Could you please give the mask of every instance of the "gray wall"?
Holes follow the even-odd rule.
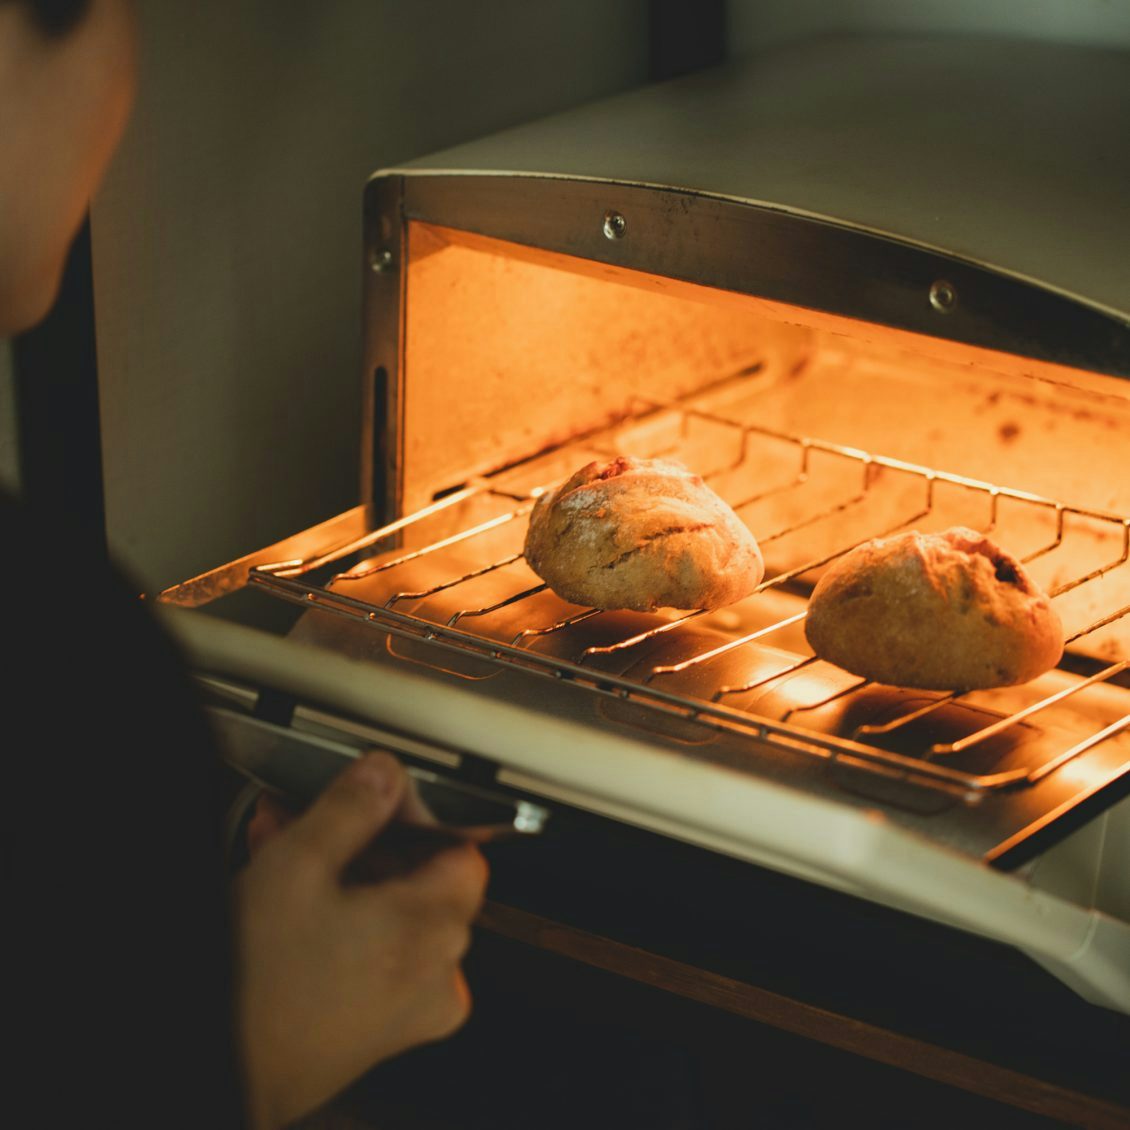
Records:
[[[1130,44],[1130,0],[728,0],[730,45],[733,55],[773,47],[814,36],[883,32],[906,33],[951,33],[1018,36],[1105,46]]]
[[[321,0],[281,5],[275,0],[207,0],[177,5],[143,1],[140,93],[131,126],[92,213],[108,528],[114,549],[148,588],[160,587],[239,555],[352,505],[358,500],[360,210],[362,185],[372,170],[640,83],[646,75],[646,0],[479,0]]]

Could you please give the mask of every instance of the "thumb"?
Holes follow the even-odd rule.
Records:
[[[407,784],[407,775],[399,763],[391,754],[375,751],[363,756],[337,776],[295,824],[293,830],[312,851],[327,861],[334,870],[343,869],[366,846],[388,822],[400,804]]]

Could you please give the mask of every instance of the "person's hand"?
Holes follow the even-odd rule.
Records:
[[[388,754],[372,753],[342,773],[304,814],[287,823],[275,813],[253,838],[253,859],[235,882],[237,1020],[250,1118],[256,1130],[281,1126],[318,1107],[376,1063],[416,1045],[449,1036],[466,1020],[471,1002],[459,966],[470,940],[469,926],[482,900],[487,866],[478,851],[467,845],[448,847],[407,871],[373,883],[356,881],[354,864],[362,853],[368,863],[380,862],[380,830],[396,819],[419,819],[419,810],[403,768]]]

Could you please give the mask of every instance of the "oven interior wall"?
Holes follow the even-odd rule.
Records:
[[[606,426],[634,412],[645,401],[674,399],[743,371],[791,369],[809,350],[810,333],[737,307],[690,301],[657,285],[645,287],[548,266],[534,259],[498,253],[496,241],[467,242],[457,233],[416,223],[410,226],[405,336],[402,512],[413,512],[444,490]]]
[[[804,535],[774,538],[765,547],[769,566],[782,571],[897,525],[910,514],[925,531],[959,524],[989,531],[1029,564],[1035,579],[1051,592],[1117,560],[1125,551],[1125,524],[1005,497],[976,485],[988,483],[1102,515],[1130,515],[1130,473],[1124,437],[1130,433],[1130,382],[614,268],[415,223],[410,226],[404,339],[401,513],[410,513],[473,478],[533,459],[548,481],[521,483],[533,490],[575,470],[567,460],[618,453],[588,450],[580,436],[697,392],[700,408],[674,422],[623,426],[621,452],[655,456],[673,450],[729,500],[758,496],[741,514],[760,537],[804,519]],[[1130,568],[1115,567],[1094,583],[1065,592],[1058,606],[1069,632],[1130,603]],[[1130,658],[1130,639],[1123,619],[1085,637],[1078,650],[1103,660]],[[937,481],[868,463],[868,453],[949,474]],[[796,436],[856,452],[854,458],[796,440]]]

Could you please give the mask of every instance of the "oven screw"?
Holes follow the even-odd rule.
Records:
[[[372,270],[377,273],[382,273],[392,268],[393,264],[393,254],[391,250],[387,248],[373,248],[370,252],[369,259],[369,263]]]
[[[605,213],[603,220],[603,233],[610,240],[617,240],[623,237],[626,231],[626,219],[622,214],[614,210],[610,210]]]
[[[944,314],[951,312],[955,308],[957,301],[957,294],[952,284],[945,280],[937,280],[931,286],[929,292],[929,302],[935,311]]]

